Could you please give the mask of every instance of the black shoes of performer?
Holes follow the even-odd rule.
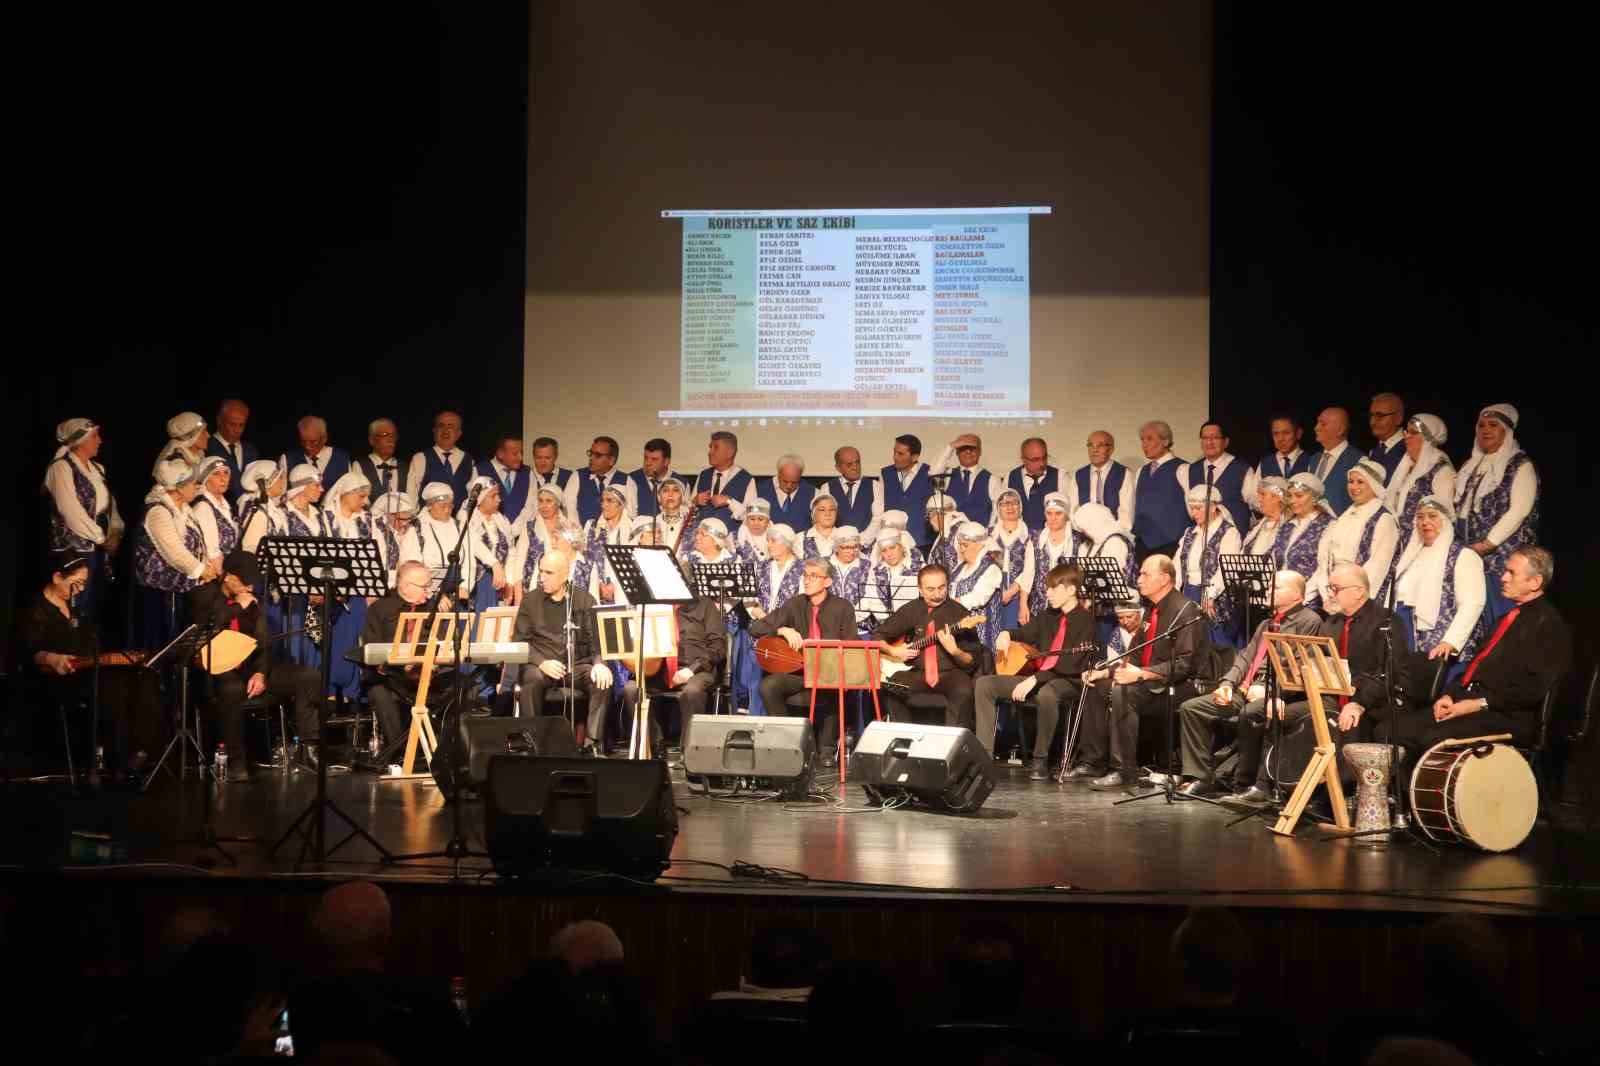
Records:
[[[1253,785],[1241,792],[1235,793],[1232,799],[1236,802],[1252,805],[1260,805],[1269,801],[1271,797],[1267,791]]]
[[[299,760],[305,768],[314,772],[318,769],[319,751],[319,744],[302,741],[299,746],[298,753]]]
[[[818,763],[822,768],[831,769],[837,767],[837,752],[831,747],[819,752]]]
[[[1049,779],[1049,775],[1046,769],[1046,760],[1042,757],[1033,757],[1030,761],[1029,772],[1028,776],[1030,781],[1044,781]]]
[[[1183,794],[1203,798],[1208,798],[1218,795],[1218,790],[1213,782],[1195,779],[1181,786],[1178,791]]]
[[[1130,782],[1130,776],[1119,770],[1112,770],[1106,774],[1091,781],[1090,786],[1093,790],[1108,791],[1116,791],[1125,788]]]
[[[1074,783],[1086,782],[1101,775],[1102,771],[1086,763],[1080,763],[1071,769],[1066,776],[1067,780]]]

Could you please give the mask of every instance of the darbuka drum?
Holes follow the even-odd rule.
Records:
[[[1439,743],[1425,753],[1412,772],[1410,798],[1417,825],[1434,841],[1465,844],[1490,852],[1508,851],[1520,845],[1531,831],[1537,815],[1538,797],[1537,783],[1526,759],[1511,746],[1492,742],[1451,740]]]
[[[1355,832],[1360,833],[1388,829],[1391,825],[1388,802],[1388,787],[1393,748],[1386,744],[1350,743],[1343,746],[1343,756],[1356,772],[1357,783]]]

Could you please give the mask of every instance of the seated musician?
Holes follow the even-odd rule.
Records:
[[[685,737],[692,716],[706,713],[709,695],[717,683],[726,655],[726,631],[721,613],[714,599],[698,598],[692,604],[673,607],[678,644],[676,654],[667,658],[646,678],[647,692],[665,691],[676,694],[680,744]],[[659,759],[665,752],[661,712],[673,701],[657,701],[652,707],[650,719],[652,752]],[[637,680],[629,680],[624,688],[623,719],[630,733],[637,691]]]
[[[1213,692],[1188,699],[1180,707],[1183,774],[1188,780],[1181,791],[1206,797],[1216,794],[1214,748],[1217,723],[1247,714],[1257,719],[1265,717],[1263,682],[1270,667],[1265,638],[1267,631],[1301,635],[1316,635],[1322,622],[1319,614],[1304,604],[1306,580],[1295,571],[1281,570],[1276,575],[1273,588],[1274,614],[1261,622]],[[1255,781],[1262,735],[1258,729],[1241,732],[1234,778],[1237,792],[1244,793]]]
[[[1341,658],[1347,661],[1351,684],[1356,691],[1350,696],[1323,696],[1325,713],[1339,716],[1333,738],[1339,749],[1347,742],[1387,740],[1392,722],[1387,683],[1384,679],[1385,659],[1384,640],[1387,627],[1389,661],[1393,671],[1393,692],[1402,693],[1406,690],[1406,641],[1401,626],[1394,621],[1389,611],[1371,598],[1366,569],[1358,563],[1345,563],[1334,568],[1326,589],[1338,611],[1321,623],[1316,634],[1334,639]],[[1263,707],[1258,714],[1247,708],[1239,719],[1240,747],[1260,751],[1260,735],[1270,724]],[[1252,804],[1268,799],[1271,777],[1266,760],[1259,759],[1253,786],[1237,798]],[[1286,736],[1309,717],[1310,703],[1303,699],[1285,704],[1282,711]],[[1297,742],[1309,751],[1310,740],[1302,735]],[[1342,757],[1337,761],[1342,771],[1348,768]],[[1244,782],[1236,776],[1236,787]]]
[[[587,700],[587,733],[582,743],[596,756],[605,756],[605,724],[613,675],[607,664],[595,660],[599,642],[593,600],[586,589],[571,579],[572,564],[566,548],[559,544],[548,546],[538,563],[538,583],[524,595],[516,620],[513,640],[530,644],[530,661],[520,669],[519,716],[530,719],[543,713],[546,687],[565,684]],[[565,627],[569,619],[573,625],[571,654],[572,674],[568,676],[568,648]]]
[[[1020,627],[1001,631],[996,638],[996,656],[1005,657],[1014,641],[1029,643],[1042,654],[1031,662],[1035,669],[1026,677],[996,675],[978,679],[975,692],[976,730],[979,739],[992,754],[997,720],[996,702],[1003,697],[1019,703],[1033,697],[1038,702],[1037,729],[1029,773],[1030,780],[1047,780],[1046,759],[1061,716],[1062,705],[1072,706],[1079,699],[1081,675],[1091,662],[1098,645],[1095,616],[1081,596],[1083,575],[1077,567],[1063,562],[1051,568],[1044,578],[1046,608]]]
[[[1135,781],[1141,733],[1147,746],[1164,744],[1167,732],[1160,716],[1166,714],[1166,686],[1181,684],[1193,676],[1203,634],[1193,620],[1203,616],[1198,606],[1176,589],[1176,567],[1168,555],[1150,555],[1140,567],[1137,580],[1138,591],[1152,606],[1136,643],[1159,638],[1109,670],[1086,672],[1082,680],[1096,684],[1083,710],[1081,761],[1068,775],[1069,780],[1091,779],[1090,786],[1102,790],[1118,790]]]
[[[908,696],[937,693],[946,698],[945,726],[964,726],[971,720],[973,700],[973,674],[979,662],[982,649],[975,628],[957,629],[953,627],[969,614],[959,603],[949,598],[949,575],[942,565],[926,565],[916,577],[920,597],[898,609],[874,630],[871,638],[878,641],[886,656],[913,667],[896,678],[906,683]],[[884,690],[892,720],[909,721],[909,707],[897,690]],[[936,638],[921,652],[912,649],[911,643],[926,636]]]
[[[750,624],[749,631],[753,638],[781,636],[793,651],[798,652],[804,640],[815,639],[850,641],[857,638],[854,609],[847,601],[831,593],[832,567],[826,558],[814,557],[803,561],[802,590],[775,610]],[[769,673],[759,684],[761,698],[768,714],[783,714],[787,698],[805,690],[802,671],[791,673]],[[838,735],[837,715],[820,713],[820,763],[825,767],[835,766]]]
[[[90,579],[90,555],[54,557],[60,561],[39,593],[25,609],[21,622],[20,638],[28,659],[43,676],[50,698],[67,707],[92,699],[94,682],[91,657],[97,652],[93,621],[83,617],[84,590]],[[159,749],[160,712],[155,671],[125,666],[110,667],[102,665],[99,680],[101,720],[111,724],[107,769],[114,781],[144,771],[149,755]]]
[[[242,704],[264,694],[295,702],[295,719],[304,760],[315,767],[320,730],[321,678],[317,668],[272,658],[268,641],[270,634],[264,607],[251,590],[261,582],[260,569],[253,555],[238,548],[223,559],[222,580],[199,586],[191,594],[192,622],[213,632],[232,630],[254,637],[258,646],[240,667],[215,677],[215,703],[213,709],[219,732],[228,750],[230,780],[248,780]]]
[[[368,669],[368,678],[373,682],[366,690],[390,757],[402,755],[409,734],[412,708],[416,702],[420,665],[398,666],[379,665]],[[400,564],[396,571],[394,589],[369,607],[360,638],[360,646],[394,642],[398,619],[402,613],[428,610],[431,570],[424,562],[413,559]],[[452,666],[445,664],[436,667],[430,682],[428,705],[436,709],[450,698]],[[427,629],[425,624],[420,636],[426,636]]]
[[[1430,707],[1413,708],[1402,715],[1398,738],[1412,761],[1442,740],[1510,733],[1514,744],[1529,746],[1537,742],[1540,708],[1546,693],[1572,665],[1572,638],[1564,621],[1545,595],[1554,577],[1554,560],[1548,549],[1529,545],[1511,554],[1499,579],[1501,590],[1514,606],[1499,620],[1482,649]]]

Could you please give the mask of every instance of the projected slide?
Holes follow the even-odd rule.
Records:
[[[661,418],[727,418],[773,414],[815,416],[1049,418],[1030,406],[1029,215],[1050,213],[1047,207],[880,210],[752,211],[665,211],[663,217],[682,219],[682,267],[680,409],[658,412]]]

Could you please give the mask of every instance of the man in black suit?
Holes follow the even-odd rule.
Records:
[[[1407,682],[1407,650],[1403,630],[1388,610],[1370,598],[1369,578],[1363,565],[1345,562],[1334,569],[1328,589],[1340,611],[1322,622],[1317,634],[1335,640],[1341,658],[1346,661],[1354,693],[1350,696],[1324,696],[1323,713],[1338,716],[1333,738],[1341,753],[1344,743],[1386,741],[1394,731],[1394,710],[1389,699],[1389,692],[1404,693]],[[1267,727],[1266,708],[1258,707],[1242,713],[1239,724],[1240,745],[1260,751],[1260,735]],[[1266,760],[1260,760],[1253,786],[1238,797],[1244,802],[1255,803],[1268,799],[1271,781]],[[1285,735],[1303,725],[1309,729],[1310,704],[1303,700],[1287,704],[1283,710]],[[1393,671],[1393,677],[1385,681],[1385,667]],[[1342,758],[1335,765],[1345,768]]]
[[[243,439],[249,415],[249,408],[243,401],[231,398],[222,401],[216,419],[217,433],[211,436],[205,453],[225,459],[232,476],[224,497],[233,506],[245,488],[242,482],[243,468],[260,457],[257,448]]]
[[[664,691],[675,694],[680,718],[680,741],[685,736],[692,716],[705,713],[710,692],[715,686],[726,656],[726,632],[722,614],[714,601],[700,597],[690,604],[674,608],[678,638],[677,652],[646,679],[648,693]],[[629,680],[624,689],[623,715],[631,736],[632,715],[638,690],[636,680]],[[659,757],[664,750],[660,714],[651,712],[651,750]]]
[[[1485,644],[1472,659],[1464,673],[1429,707],[1415,709],[1402,716],[1399,739],[1414,760],[1440,740],[1510,733],[1514,743],[1526,746],[1536,742],[1540,708],[1546,693],[1571,666],[1572,644],[1568,628],[1545,594],[1554,576],[1554,560],[1549,550],[1531,545],[1511,554],[1501,577],[1501,590],[1515,606],[1501,618]]]
[[[1087,671],[1083,681],[1096,683],[1093,694],[1086,699],[1081,737],[1081,763],[1068,774],[1069,779],[1085,779],[1107,766],[1107,772],[1089,782],[1097,790],[1118,790],[1134,782],[1141,731],[1151,744],[1165,745],[1168,734],[1162,718],[1167,712],[1166,686],[1182,684],[1193,676],[1202,637],[1202,627],[1193,622],[1204,614],[1176,588],[1176,569],[1169,555],[1151,555],[1142,563],[1137,579],[1139,593],[1152,604],[1137,641],[1156,640],[1108,671]]]
[[[314,667],[271,659],[266,613],[250,590],[260,582],[260,571],[254,555],[237,549],[224,559],[222,579],[199,586],[191,593],[192,621],[213,634],[230,629],[254,638],[258,644],[244,664],[215,678],[214,710],[219,731],[229,754],[229,780],[248,780],[244,736],[243,702],[266,693],[281,699],[292,699],[296,707],[296,723],[305,757],[314,763],[319,734],[320,674]]]
[[[753,638],[780,636],[797,652],[805,639],[858,640],[854,609],[848,601],[832,594],[832,567],[826,559],[813,558],[805,560],[801,591],[774,611],[751,623],[749,631]],[[768,714],[784,714],[786,698],[805,690],[803,675],[798,672],[792,674],[770,673],[760,683],[761,697]],[[834,714],[820,715],[820,764],[828,768],[837,764],[838,724]]]
[[[530,643],[530,661],[520,671],[520,717],[531,718],[542,713],[546,688],[552,684],[570,687],[581,697],[587,695],[588,712],[586,744],[597,756],[605,755],[605,723],[613,677],[609,665],[595,660],[599,645],[594,603],[587,590],[569,583],[571,561],[560,549],[551,548],[540,558],[537,584],[524,597],[515,621],[514,641]],[[568,676],[566,632],[570,620],[572,640],[572,674]]]

